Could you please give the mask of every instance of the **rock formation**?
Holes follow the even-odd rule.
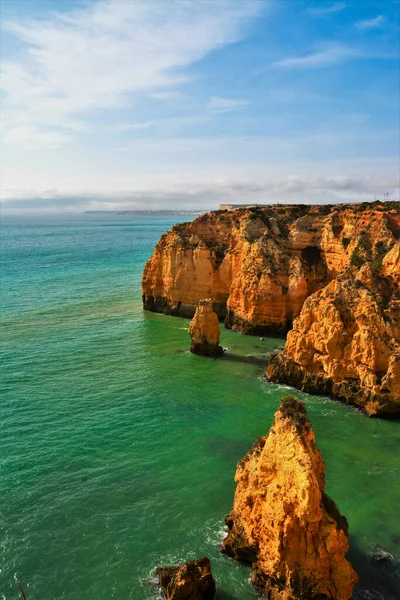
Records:
[[[372,204],[361,205],[317,206],[295,205],[245,208],[232,211],[215,211],[203,215],[191,222],[178,224],[161,237],[144,269],[142,284],[143,303],[146,310],[192,318],[200,298],[211,298],[215,312],[228,328],[250,334],[284,333],[290,328],[294,318],[298,316],[306,297],[323,287],[347,268],[370,258],[374,260],[392,247],[400,235],[400,218],[399,203]]]
[[[177,566],[165,567],[159,567],[156,571],[159,581],[159,585],[165,596],[166,600],[213,600],[215,595],[216,589],[215,583],[211,571],[210,562],[208,558],[204,557]]]
[[[310,392],[331,394],[341,400],[361,406],[370,414],[395,416],[400,414],[399,388],[400,292],[400,202],[375,202],[356,205],[316,206],[295,205],[245,208],[231,211],[216,211],[203,215],[190,223],[178,224],[162,236],[144,270],[142,286],[144,309],[180,316],[193,316],[199,300],[205,297],[211,298],[213,309],[228,328],[250,334],[286,333],[293,327],[283,354],[272,359],[267,375],[271,380],[285,382]],[[338,326],[341,333],[340,340],[334,331]],[[356,308],[361,301],[365,311]],[[372,357],[366,350],[372,346]]]
[[[340,513],[336,505],[325,493],[324,464],[302,402],[293,397],[285,397],[281,402],[268,436],[259,439],[238,464],[235,479],[237,484],[232,511],[226,520],[229,532],[222,549],[233,558],[250,562],[253,566],[252,583],[271,600],[349,600],[358,578],[350,563],[344,558],[348,548],[348,528],[346,519]]]
[[[212,308],[212,304],[211,299],[205,299],[199,301],[195,314],[192,320],[188,331],[191,337],[191,346],[190,351],[193,353],[208,356],[218,356],[223,354],[223,348],[219,345],[220,339],[220,330],[218,317]]]
[[[362,407],[369,416],[379,415],[388,417],[400,415],[400,261],[399,242],[386,256],[377,273],[367,262],[352,279],[345,275],[329,283],[326,287],[310,296],[306,301],[287,338],[284,351],[271,359],[267,371],[267,378],[273,381],[287,383],[308,392],[329,394],[346,402]]]

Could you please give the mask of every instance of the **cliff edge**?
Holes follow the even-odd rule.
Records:
[[[285,382],[309,392],[328,394],[361,407],[370,415],[400,416],[399,350],[400,336],[400,202],[375,202],[356,205],[298,205],[254,207],[208,213],[189,223],[178,224],[161,237],[145,267],[142,282],[143,305],[146,310],[193,318],[199,299],[210,298],[215,312],[228,328],[248,334],[282,334],[290,331],[284,352],[272,359],[267,375],[271,381]]]
[[[291,396],[282,399],[268,436],[259,439],[238,464],[235,479],[237,484],[232,511],[226,520],[229,532],[223,543],[222,550],[235,559],[251,562],[253,567],[252,583],[270,600],[350,600],[354,586],[358,579],[354,570],[345,557],[348,547],[348,525],[335,504],[325,493],[324,464],[302,402]]]
[[[398,242],[386,256],[377,274],[367,262],[353,278],[340,277],[307,299],[299,316],[294,322],[293,329],[289,332],[283,352],[272,357],[267,369],[267,378],[272,381],[288,383],[307,392],[329,394],[347,403],[359,406],[370,416],[397,417],[400,413],[400,288],[398,279],[400,275],[400,245]]]

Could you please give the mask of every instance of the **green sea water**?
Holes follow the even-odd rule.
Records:
[[[230,350],[221,360],[190,355],[186,320],[142,312],[140,283],[143,267],[160,235],[180,219],[81,215],[72,217],[5,218],[2,225],[1,338],[2,362],[0,413],[0,599],[20,599],[17,581],[22,580],[28,600],[147,600],[158,597],[154,581],[154,568],[207,555],[211,560],[220,600],[249,600],[257,598],[249,583],[250,569],[218,553],[224,533],[224,518],[233,503],[235,465],[259,435],[267,433],[280,398],[290,389],[264,382],[263,375],[269,354],[283,346],[281,339],[246,337],[222,329],[222,344]],[[297,394],[304,399],[326,466],[327,490],[350,521],[350,557],[361,577],[356,597],[371,600],[399,600],[400,594],[398,563],[400,556],[400,423],[368,419],[362,413],[326,398]],[[385,549],[376,555],[375,544]]]

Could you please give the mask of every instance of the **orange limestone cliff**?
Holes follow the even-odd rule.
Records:
[[[193,353],[208,356],[217,356],[223,354],[223,348],[219,345],[220,339],[220,330],[218,317],[212,308],[212,303],[211,299],[205,299],[199,301],[195,314],[191,322],[188,332],[191,337],[191,346],[190,351]]]
[[[145,267],[142,282],[144,309],[192,318],[200,298],[210,298],[215,312],[228,328],[248,334],[290,333],[283,353],[271,360],[266,377],[273,381],[285,382],[311,393],[323,393],[362,407],[369,415],[400,416],[399,390],[400,296],[400,202],[375,202],[356,205],[296,205],[244,208],[231,211],[217,211],[206,214],[189,223],[178,224],[162,236]]]
[[[174,566],[157,568],[156,572],[160,588],[163,594],[164,600],[213,600],[216,592],[216,587],[214,579],[212,575],[210,562],[208,558],[202,556],[202,558]]]
[[[329,283],[326,287],[310,296],[306,301],[288,336],[283,352],[272,357],[267,370],[267,378],[276,382],[284,382],[308,392],[329,394],[346,402],[362,407],[369,416],[398,416],[400,412],[400,243],[398,242],[386,255],[378,269],[374,269],[367,263],[351,278],[346,274]]]
[[[354,269],[354,263],[361,263],[367,260],[379,260],[381,254],[391,248],[400,234],[400,213],[398,203],[366,204],[360,205],[313,206],[295,205],[245,208],[231,211],[214,211],[201,216],[189,223],[177,224],[161,237],[145,267],[142,282],[143,305],[145,310],[192,318],[200,298],[211,298],[214,310],[228,328],[250,334],[285,333],[299,314],[306,298],[329,283],[348,268]]]
[[[348,547],[348,527],[346,518],[341,515],[336,505],[325,493],[324,465],[303,403],[293,396],[282,399],[268,436],[259,439],[244,458],[238,463],[235,479],[237,484],[232,511],[226,520],[229,532],[223,543],[222,550],[235,559],[251,562],[253,569],[252,582],[269,600],[350,600],[354,586],[358,579],[354,570],[345,557]]]

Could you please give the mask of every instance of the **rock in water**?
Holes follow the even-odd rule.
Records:
[[[216,589],[215,582],[212,576],[210,562],[208,558],[204,557],[202,558],[175,566],[157,568],[156,572],[158,577],[160,586],[165,596],[166,600],[213,600],[215,595]]]
[[[196,311],[189,328],[189,333],[192,339],[190,350],[192,353],[209,356],[218,356],[223,354],[223,348],[219,345],[220,339],[220,331],[218,318],[212,307],[212,303],[211,299],[205,299],[199,301]]]
[[[272,600],[349,600],[358,577],[345,556],[348,549],[348,528],[346,518],[341,515],[336,505],[324,492],[325,485],[324,466],[303,402],[294,397],[287,397],[282,399],[268,436],[259,439],[244,458],[238,463],[235,479],[237,484],[232,511],[226,520],[229,532],[221,548],[231,557],[253,563],[253,584]]]
[[[178,224],[161,237],[144,269],[142,284],[143,305],[146,310],[192,318],[200,298],[211,297],[213,308],[226,327],[243,333],[261,336],[291,331],[284,352],[272,359],[267,375],[273,381],[287,383],[311,393],[329,394],[341,400],[362,407],[369,415],[400,417],[400,202],[377,202],[349,205],[287,205],[255,206],[229,211],[213,211],[187,223]]]

